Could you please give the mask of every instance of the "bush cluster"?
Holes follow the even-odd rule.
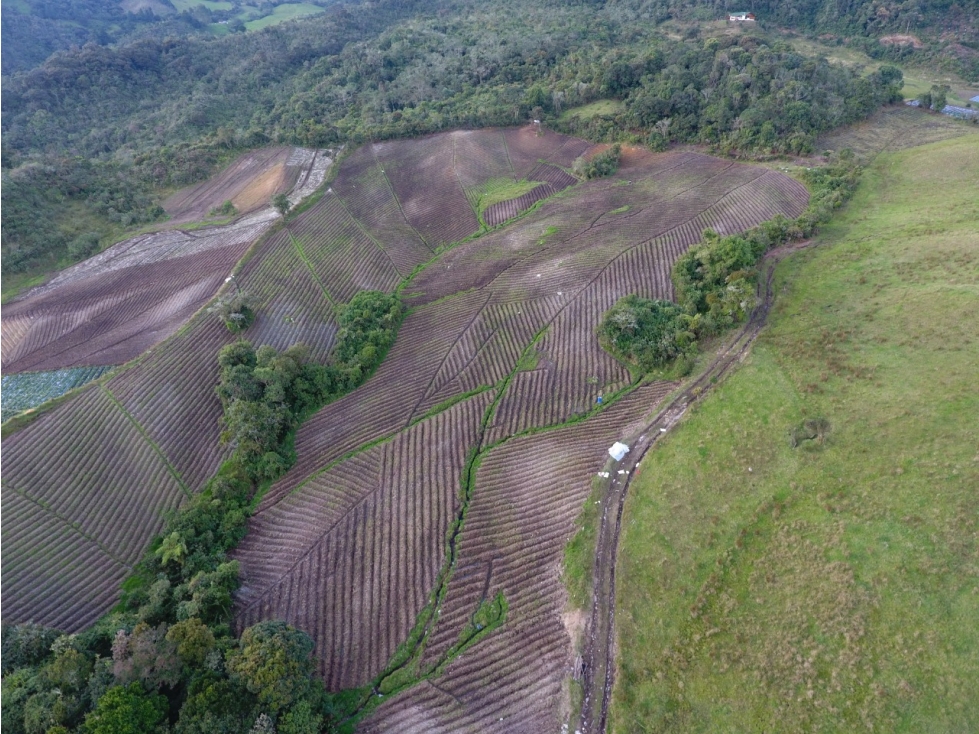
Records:
[[[575,172],[581,174],[587,179],[592,179],[610,176],[617,172],[619,165],[621,153],[621,145],[617,143],[609,149],[596,155],[590,160],[579,159],[575,161]]]
[[[805,211],[794,222],[780,215],[741,234],[722,237],[710,228],[704,231],[702,241],[678,259],[671,271],[677,302],[656,301],[629,295],[618,301],[605,315],[598,329],[599,340],[603,347],[618,358],[632,362],[645,371],[688,357],[695,351],[697,338],[715,335],[746,318],[755,306],[757,264],[768,250],[790,241],[812,236],[853,193],[858,183],[860,170],[849,151],[842,151],[826,166],[805,170],[803,177],[810,189],[810,201]]]
[[[676,304],[668,301],[645,299],[633,294],[618,301],[605,315],[598,329],[599,338],[604,348],[620,358],[634,363],[644,370],[650,370],[664,365],[687,353],[693,346],[695,337],[690,328],[691,317]]]

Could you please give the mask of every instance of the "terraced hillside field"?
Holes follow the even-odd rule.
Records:
[[[571,665],[571,637],[562,622],[561,551],[608,447],[673,389],[671,382],[634,386],[629,371],[599,348],[593,332],[603,312],[622,296],[671,297],[670,265],[709,226],[723,233],[739,231],[779,213],[796,217],[808,201],[804,186],[778,173],[692,153],[626,152],[617,175],[580,183],[567,170],[589,143],[529,128],[459,132],[364,146],[348,155],[323,198],[271,235],[238,276],[242,288],[259,297],[258,317],[245,336],[281,347],[303,339],[321,359],[333,344],[333,309],[361,288],[401,289],[411,309],[385,362],[363,387],[319,411],[297,432],[297,464],[264,495],[237,554],[244,580],[236,605],[237,625],[278,617],[306,629],[315,639],[320,674],[332,690],[375,684],[424,607],[435,599],[438,607],[415,649],[419,671],[445,671],[382,701],[361,724],[366,731],[539,731],[560,729],[560,690]],[[77,629],[107,607],[135,549],[144,547],[155,530],[154,511],[199,488],[224,455],[217,443],[216,351],[232,338],[213,317],[201,316],[126,370],[84,392],[8,439],[3,489],[21,503],[45,503],[49,524],[71,528],[75,539],[52,547],[44,563],[24,512],[3,525],[17,540],[4,548],[16,589],[46,588],[72,602],[42,604],[39,597],[3,595],[3,614]],[[130,427],[135,448],[101,455],[113,471],[98,491],[79,430],[96,416]],[[477,203],[491,181],[552,187],[533,211],[534,197],[500,202],[500,226],[481,230]],[[460,636],[481,601],[503,593],[510,609],[503,627],[454,658]],[[88,515],[111,502],[116,491],[139,503],[132,520],[92,524]],[[73,584],[71,562],[82,548],[112,573]],[[64,468],[49,478],[32,469],[41,457]]]
[[[283,618],[315,636],[321,673],[331,690],[372,685],[433,594],[440,599],[438,621],[425,630],[420,657],[424,670],[448,663],[444,674],[385,700],[363,724],[366,731],[538,731],[559,729],[558,693],[571,665],[571,640],[561,621],[563,602],[558,572],[563,544],[608,446],[673,388],[669,382],[646,385],[597,415],[562,429],[558,426],[594,412],[597,397],[631,389],[630,372],[598,348],[593,332],[604,310],[626,293],[670,297],[669,266],[708,226],[729,234],[780,213],[798,216],[808,199],[804,187],[780,174],[691,153],[654,155],[630,149],[617,176],[568,187],[530,214],[437,254],[402,290],[412,309],[386,362],[363,388],[321,410],[297,433],[298,464],[266,494],[236,555],[242,563],[244,586],[238,598],[238,625],[246,626],[264,618]],[[561,136],[536,137],[531,129],[507,131],[445,134],[418,141],[391,142],[360,149],[347,160],[331,192],[352,209],[343,192],[366,188],[376,208],[357,217],[384,251],[406,242],[438,247],[461,219],[467,222],[476,186],[472,169],[460,169],[460,150],[468,150],[489,179],[500,176],[489,151],[505,152],[527,175],[546,166],[566,175],[559,164],[538,162],[543,155],[566,154],[565,166],[587,148]],[[447,657],[477,607],[501,591],[510,610],[503,629],[452,662]],[[436,178],[429,187],[458,219],[397,194],[423,175]],[[376,222],[380,208],[403,212],[409,225],[382,231]]]
[[[229,178],[246,187],[275,169],[290,170],[291,200],[295,203],[321,185],[327,168],[332,161],[328,152],[286,148],[252,154],[217,176],[218,184],[203,184],[184,196],[168,229],[137,236],[111,247],[96,256],[63,271],[52,280],[5,306],[1,322],[3,373],[49,370],[90,365],[118,365],[133,359],[174,332],[211,299],[248,248],[278,220],[279,213],[268,205],[269,197],[250,207],[253,211],[230,224],[193,230],[172,228],[174,224],[202,216],[213,202],[208,193],[217,186],[220,195],[226,195]]]

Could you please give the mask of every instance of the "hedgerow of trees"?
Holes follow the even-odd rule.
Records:
[[[300,345],[279,353],[267,345],[256,349],[244,340],[229,345],[219,352],[220,377],[217,391],[224,407],[224,438],[233,448],[231,456],[200,493],[166,518],[164,529],[123,587],[122,600],[114,610],[81,634],[67,635],[32,624],[2,627],[2,731],[29,734],[77,731],[89,734],[140,734],[169,731],[178,734],[221,734],[276,731],[282,734],[309,734],[333,730],[342,707],[313,676],[312,640],[305,633],[273,620],[247,628],[237,640],[231,629],[232,596],[238,585],[238,564],[226,556],[243,538],[256,491],[282,474],[295,459],[289,436],[305,415],[359,385],[379,363],[394,339],[403,311],[397,296],[364,290],[340,311],[336,348],[328,365],[311,364]]]
[[[757,265],[767,251],[791,240],[800,240],[814,235],[819,226],[850,198],[858,183],[860,170],[849,151],[841,151],[829,165],[805,170],[802,175],[810,190],[810,200],[805,211],[794,221],[779,215],[742,234],[722,236],[710,229],[704,231],[702,240],[678,259],[671,271],[677,302],[645,299],[632,294],[622,298],[605,314],[598,328],[598,338],[603,347],[615,356],[647,371],[677,363],[685,369],[696,348],[698,339],[716,335],[747,318],[756,304]]]

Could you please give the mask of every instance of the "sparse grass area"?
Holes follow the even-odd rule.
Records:
[[[855,49],[844,46],[825,45],[809,39],[794,37],[790,42],[795,50],[802,55],[816,58],[823,56],[830,62],[856,69],[864,74],[870,74],[884,64],[900,67],[904,75],[905,84],[902,90],[905,99],[913,99],[922,93],[930,90],[932,84],[947,84],[951,86],[951,91],[948,96],[948,103],[962,106],[975,92],[969,92],[969,87],[962,79],[943,71],[914,67],[888,61],[878,61]]]
[[[614,115],[625,110],[625,106],[624,102],[617,100],[601,100],[585,105],[568,109],[560,115],[560,120],[565,121],[573,117],[576,117],[582,120],[587,120],[600,115]]]
[[[475,197],[477,214],[481,222],[485,210],[495,204],[517,198],[531,191],[540,186],[542,182],[522,180],[516,181],[510,178],[498,178],[488,180],[477,189]]]
[[[571,609],[586,610],[590,608],[592,595],[594,561],[597,536],[602,509],[601,499],[610,480],[596,476],[592,480],[593,490],[575,522],[575,532],[570,542],[565,546],[562,579],[568,591],[568,604]]]
[[[979,182],[979,147],[970,136],[878,157],[846,213],[824,229],[817,248],[791,257],[778,268],[776,309],[745,365],[725,381],[645,460],[630,490],[620,546],[618,580],[619,669],[613,707],[613,731],[768,731],[979,731],[979,706],[973,693],[979,674],[979,395],[974,386],[979,354]],[[826,418],[831,429],[825,439],[790,445],[790,430],[813,418]]]
[[[263,17],[245,23],[246,28],[251,31],[258,30],[286,21],[324,12],[324,8],[307,3],[286,3],[275,7],[272,13]]]

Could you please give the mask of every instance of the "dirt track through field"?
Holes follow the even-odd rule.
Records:
[[[614,683],[616,649],[615,644],[615,576],[618,545],[626,495],[635,471],[648,451],[680,420],[692,403],[701,398],[737,363],[743,359],[766,322],[774,297],[772,282],[776,265],[782,258],[812,244],[806,241],[777,248],[765,256],[763,273],[758,286],[758,303],[749,320],[724,350],[647,424],[628,442],[631,450],[623,460],[617,464],[602,502],[603,509],[597,537],[593,577],[593,599],[582,652],[581,679],[584,696],[580,717],[575,730],[576,734],[603,734],[607,731],[608,715]]]

